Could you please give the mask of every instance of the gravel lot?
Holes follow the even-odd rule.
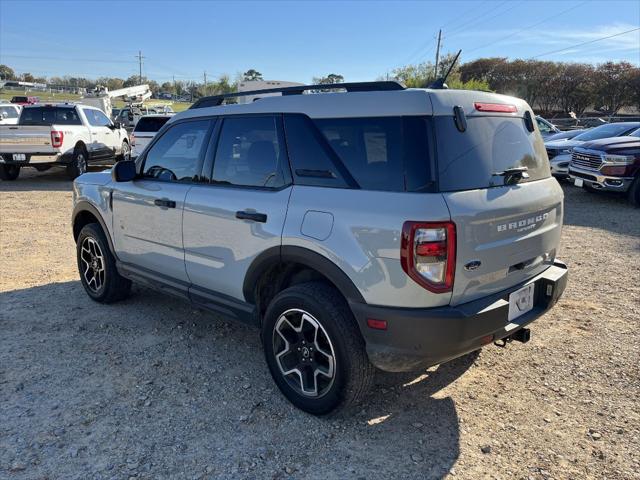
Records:
[[[379,374],[376,389],[361,406],[338,417],[318,419],[296,410],[277,392],[265,365],[256,331],[197,310],[171,298],[137,286],[128,301],[108,306],[94,304],[79,283],[69,223],[72,192],[63,172],[26,173],[15,182],[0,183],[0,479],[303,478],[359,478],[640,479],[640,212],[616,196],[594,195],[567,185],[565,226],[560,256],[570,267],[570,284],[558,307],[533,325],[530,344],[512,344],[506,349],[489,346],[480,352],[414,375]]]

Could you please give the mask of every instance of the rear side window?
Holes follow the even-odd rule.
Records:
[[[505,177],[496,174],[515,167],[527,167],[528,179],[523,179],[520,183],[542,179],[550,176],[549,166],[542,137],[535,132],[527,131],[523,118],[493,116],[477,117],[467,116],[467,131],[461,132],[456,128],[453,117],[437,116],[434,120],[437,143],[437,151],[440,191],[467,190],[503,186]]]
[[[81,122],[75,108],[58,107],[32,107],[32,108],[23,108],[19,121],[19,125],[28,125],[32,126],[57,124],[58,125],[81,125]]]
[[[134,132],[155,132],[159,131],[162,126],[169,120],[169,117],[141,117],[134,129]]]
[[[430,191],[434,184],[432,177],[431,158],[429,151],[429,127],[426,117],[369,117],[363,118],[317,119],[313,120],[330,146],[360,187],[367,190],[396,191]]]
[[[229,117],[224,119],[217,146],[213,171],[213,183],[241,186],[278,188],[286,183],[282,172],[286,152],[281,141],[282,136],[278,124],[278,118],[269,115],[252,117]]]
[[[191,121],[179,123],[168,129],[149,150],[144,161],[143,176],[159,180],[177,182],[194,181],[198,180],[201,169],[205,140],[211,124],[209,120]]]

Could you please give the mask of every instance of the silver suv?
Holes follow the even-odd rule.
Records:
[[[566,287],[567,268],[556,260],[563,218],[563,192],[551,175],[543,141],[530,108],[523,100],[484,92],[437,89],[407,89],[394,82],[338,84],[339,92],[316,94],[327,86],[288,87],[249,104],[223,104],[230,95],[204,98],[166,123],[136,161],[119,162],[110,172],[84,174],[74,184],[73,234],[77,244],[77,260],[82,283],[90,298],[107,304],[128,296],[132,280],[172,293],[202,307],[259,327],[267,363],[277,386],[292,403],[309,413],[324,414],[357,401],[370,385],[376,368],[396,372],[415,370],[442,363],[493,342],[528,341],[527,325],[552,307]]]

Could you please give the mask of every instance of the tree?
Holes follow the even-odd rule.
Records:
[[[413,88],[423,88],[434,81],[434,65],[429,62],[426,62],[414,65],[408,65],[394,69],[392,72],[394,79],[403,83],[406,87]]]
[[[32,74],[27,72],[21,75],[22,81],[27,82],[34,82],[35,79],[33,75]]]
[[[611,62],[607,62],[598,66],[596,70],[596,80],[598,85],[597,92],[597,103],[596,107],[610,115],[616,115],[621,108],[625,106],[629,106],[634,103],[633,78],[635,68],[630,63],[622,61],[617,63]]]
[[[0,64],[0,79],[5,80],[15,80],[16,78],[14,70],[8,66],[3,64]]]
[[[244,73],[243,76],[243,80],[246,81],[256,81],[263,80],[263,77],[261,73],[254,69],[250,69]]]
[[[345,78],[341,75],[332,73],[324,77],[313,77],[313,79],[312,80],[314,84],[332,84],[343,83]]]

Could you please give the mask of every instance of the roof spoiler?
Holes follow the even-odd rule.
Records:
[[[288,95],[299,95],[311,90],[345,90],[349,92],[390,91],[404,90],[407,87],[396,81],[377,81],[375,82],[359,82],[309,85],[293,86],[250,91],[238,92],[202,97],[191,106],[190,109],[218,106],[222,105],[225,99],[232,98],[264,94],[279,93],[283,96]]]

